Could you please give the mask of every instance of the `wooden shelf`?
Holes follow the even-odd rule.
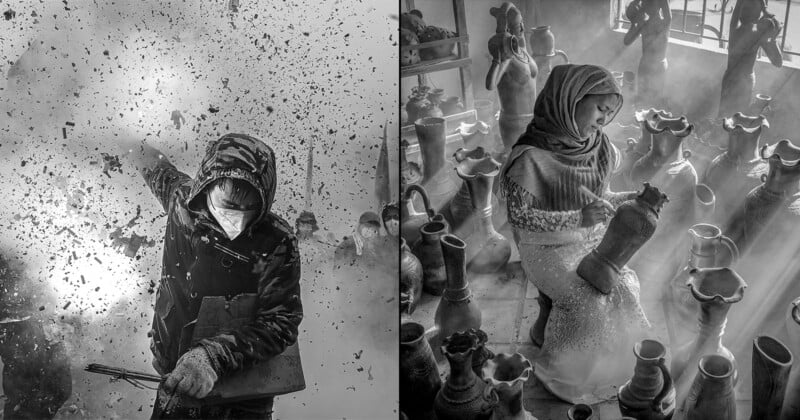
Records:
[[[401,67],[401,78],[410,77],[428,73],[471,66],[472,62],[470,57],[458,59],[456,55],[452,55],[441,59],[427,61],[405,67]]]

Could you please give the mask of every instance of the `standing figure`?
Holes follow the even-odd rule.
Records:
[[[507,202],[509,223],[512,227],[526,278],[539,290],[540,315],[530,331],[532,342],[543,350],[533,373],[557,396],[566,400],[592,403],[615,395],[609,386],[623,384],[625,377],[610,378],[604,354],[622,342],[628,329],[648,325],[638,300],[638,280],[632,270],[621,268],[619,285],[608,295],[601,293],[575,273],[580,259],[600,243],[615,207],[636,195],[632,192],[614,193],[609,190],[610,175],[620,160],[619,153],[601,129],[615,117],[622,105],[621,91],[610,72],[598,65],[567,65],[555,66],[537,99],[533,120],[515,146],[500,174],[500,189]],[[623,365],[619,371],[628,373]],[[570,366],[573,356],[576,363]]]
[[[644,107],[665,107],[664,87],[668,65],[666,57],[670,27],[672,18],[668,0],[635,0],[627,6],[626,15],[632,24],[624,38],[625,46],[632,44],[641,34],[642,40],[642,56],[639,63],[637,79],[637,95],[634,102],[637,109]]]
[[[511,2],[504,2],[500,8],[491,8],[489,13],[497,19],[496,34],[490,39],[488,45],[493,60],[486,77],[486,89],[491,90],[497,87],[501,107],[499,121],[500,132],[504,146],[503,156],[507,156],[519,137],[525,132],[525,128],[532,118],[536,95],[536,78],[538,71],[536,63],[527,51],[521,12]]]
[[[719,110],[718,115],[722,117],[733,115],[737,112],[747,112],[752,98],[752,93],[755,81],[754,67],[759,48],[763,48],[772,64],[777,67],[782,67],[782,55],[776,41],[777,35],[781,31],[781,26],[774,16],[766,11],[766,5],[763,0],[738,0],[731,17],[730,28],[730,40],[728,46],[728,62],[722,81]]]
[[[254,362],[267,360],[282,353],[298,339],[298,327],[303,317],[299,283],[301,271],[297,240],[288,223],[271,211],[277,185],[275,157],[272,149],[258,139],[242,134],[228,134],[209,144],[195,179],[180,171],[157,150],[149,146],[134,145],[129,153],[167,215],[162,274],[156,298],[151,347],[154,356],[153,367],[166,378],[159,388],[152,418],[253,418],[271,419],[274,396],[231,398],[213,406],[191,400],[205,398],[219,380],[254,368]],[[244,293],[257,295],[254,321],[188,344],[187,327],[203,315],[201,305],[205,297],[223,296],[227,299]],[[269,378],[250,375],[241,381],[241,392],[264,385]]]

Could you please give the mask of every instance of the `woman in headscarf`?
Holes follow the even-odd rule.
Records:
[[[642,328],[649,328],[649,324],[639,304],[639,281],[631,270],[623,268],[618,286],[608,294],[603,294],[575,273],[578,262],[599,243],[616,206],[636,195],[632,192],[612,193],[609,189],[609,178],[619,162],[619,153],[602,130],[614,117],[622,106],[622,95],[610,72],[601,67],[590,65],[561,65],[554,68],[536,102],[533,119],[514,147],[501,173],[501,190],[508,208],[508,220],[512,227],[526,276],[539,290],[540,315],[530,332],[532,341],[543,350],[535,361],[534,372],[555,395],[567,401],[592,403],[615,397],[613,386],[624,383],[629,373],[632,357],[629,346],[620,353],[620,345],[627,345]],[[611,359],[621,357],[620,366]],[[593,195],[582,192],[581,187],[588,189]]]

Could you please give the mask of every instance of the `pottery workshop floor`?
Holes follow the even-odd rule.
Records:
[[[489,338],[487,347],[496,353],[510,353],[519,352],[529,359],[536,358],[538,348],[532,344],[528,332],[538,315],[537,289],[529,282],[525,281],[519,259],[513,256],[506,272],[492,275],[479,275],[468,273],[470,287],[482,312],[482,329],[487,332]],[[571,405],[559,400],[545,389],[535,376],[531,375],[524,387],[524,406],[539,420],[567,420],[567,412]],[[423,297],[412,316],[414,320],[421,323],[427,329],[433,328],[433,319],[440,298],[423,293]],[[664,343],[668,343],[668,336],[661,307],[653,302],[641,302],[650,321],[654,325],[655,338]],[[744,380],[740,380],[736,390],[737,396],[737,419],[749,419],[751,410],[750,403],[750,389],[743,384]],[[616,401],[593,405],[596,420],[619,420],[621,416]],[[444,382],[447,376],[448,366],[446,360],[441,360],[438,365]],[[633,374],[634,356],[631,350],[631,375]],[[751,380],[748,374],[745,381]]]

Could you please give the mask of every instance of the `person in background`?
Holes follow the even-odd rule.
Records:
[[[606,225],[620,203],[635,197],[636,192],[614,193],[609,190],[609,178],[619,161],[619,153],[601,129],[615,117],[622,104],[622,95],[610,72],[596,65],[568,65],[555,66],[537,99],[533,119],[514,147],[500,174],[500,188],[507,204],[508,220],[512,228],[526,278],[535,285],[539,293],[540,315],[530,331],[531,340],[543,350],[534,362],[534,374],[557,396],[568,401],[592,403],[607,398],[606,377],[594,368],[602,370],[606,348],[625,341],[622,331],[650,326],[638,302],[638,280],[632,270],[624,267],[619,286],[609,295],[603,294],[575,273],[579,260],[599,244],[605,232]],[[581,186],[589,189],[592,195],[583,192]]]
[[[334,262],[337,267],[360,264],[370,268],[375,267],[379,260],[381,219],[377,214],[371,211],[363,212],[359,219],[358,224],[352,236],[345,236],[343,240],[337,247],[334,253]]]
[[[124,144],[146,182],[167,213],[162,275],[156,298],[151,347],[154,369],[167,378],[159,389],[152,418],[250,418],[271,419],[274,397],[240,400],[196,407],[175,403],[175,397],[205,398],[220,378],[246,368],[250,362],[268,359],[281,353],[296,342],[303,313],[300,298],[300,263],[297,240],[290,226],[272,210],[277,182],[275,158],[272,149],[256,138],[242,134],[227,134],[209,144],[195,179],[180,171],[154,147]],[[182,332],[183,328],[198,318],[201,302],[205,296],[223,296],[227,299],[243,293],[254,293],[258,295],[254,321],[200,341],[184,350]]]

